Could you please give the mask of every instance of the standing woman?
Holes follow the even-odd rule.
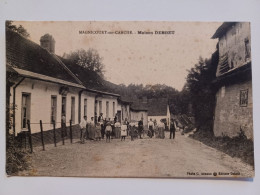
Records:
[[[159,138],[164,139],[165,137],[164,131],[165,129],[165,125],[161,119],[158,124],[159,136]]]
[[[96,124],[95,131],[95,139],[100,141],[101,139],[101,126],[99,122]]]
[[[122,126],[121,127],[121,142],[124,138],[125,141],[125,137],[127,136],[127,126],[125,122],[124,122]]]
[[[120,138],[120,134],[121,128],[120,130],[121,125],[119,121],[116,121],[115,125],[114,123],[115,131],[115,138]]]
[[[99,115],[98,119],[99,124],[100,122],[101,128],[102,139],[104,139],[105,129],[104,124],[103,113],[100,113],[100,117]]]
[[[91,140],[95,140],[95,130],[94,117],[91,117],[91,120],[88,125],[88,138]]]

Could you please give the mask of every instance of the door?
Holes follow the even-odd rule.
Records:
[[[61,118],[66,120],[66,98],[64,95],[62,98],[62,105],[61,109],[62,107],[61,116],[62,114]],[[63,122],[65,122],[64,120]]]
[[[71,97],[71,118],[72,124],[75,124],[75,97]]]
[[[21,113],[22,111],[21,115],[22,117],[21,121],[22,119],[22,129],[26,129],[28,128],[27,123],[28,120],[30,120],[30,94],[28,93],[22,93],[22,108]]]
[[[121,123],[121,111],[117,111],[117,118],[120,123]]]

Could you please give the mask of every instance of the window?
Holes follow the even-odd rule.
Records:
[[[249,40],[247,37],[244,41],[245,45],[245,61],[249,60],[251,55],[251,51],[250,47]]]
[[[106,101],[106,118],[109,118],[109,103],[110,102]]]
[[[84,99],[84,116],[87,116],[87,99]],[[95,108],[95,113],[96,111],[96,106]]]
[[[96,113],[99,115],[101,113],[97,113],[98,102],[96,99],[95,102],[94,113]]]
[[[66,98],[64,95],[62,98],[62,111],[61,112],[62,116],[65,116],[66,118]]]
[[[30,94],[26,93],[22,93],[22,116],[21,114],[22,118],[22,129],[27,129],[27,120],[30,120]]]
[[[113,102],[113,117],[115,117],[115,102]]]
[[[71,97],[71,118],[72,124],[75,124],[75,97]]]
[[[243,107],[247,107],[248,103],[248,89],[244,90],[240,90],[240,106]]]
[[[99,114],[103,113],[102,112],[102,101],[99,101]]]
[[[52,124],[56,122],[57,118],[56,115],[57,117],[57,96],[51,96],[51,122]]]

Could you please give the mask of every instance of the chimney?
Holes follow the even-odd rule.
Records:
[[[43,35],[40,39],[40,43],[41,47],[42,47],[48,50],[49,52],[54,53],[55,53],[55,41],[53,37],[49,34],[47,34]]]

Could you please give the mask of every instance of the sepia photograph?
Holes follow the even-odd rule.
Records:
[[[246,21],[220,22],[136,21],[29,21],[7,20],[5,24],[6,76],[6,131],[6,165],[5,169],[7,176],[24,176],[126,178],[253,178],[255,174],[254,153],[253,112],[251,54],[251,23]]]

